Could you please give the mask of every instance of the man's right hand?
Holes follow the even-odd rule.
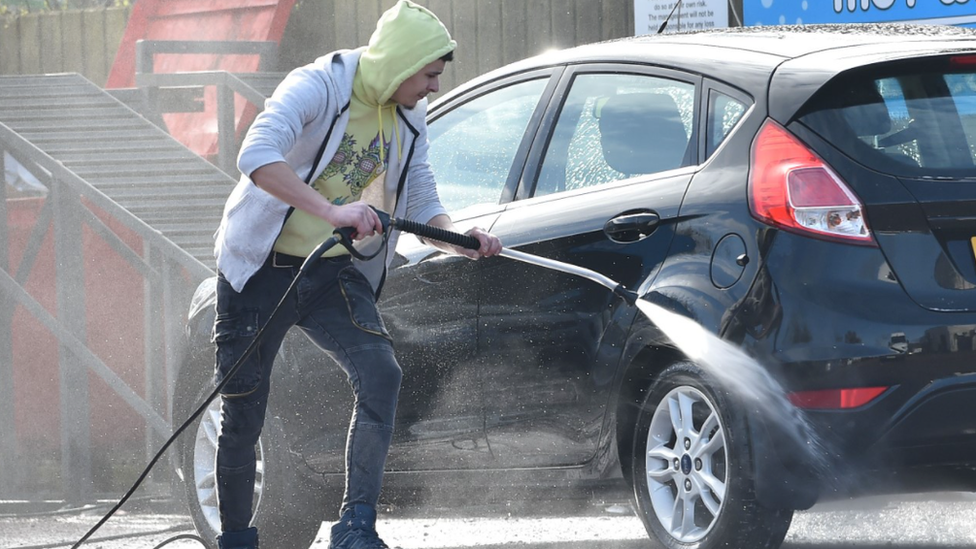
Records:
[[[355,230],[353,237],[356,240],[370,236],[383,231],[383,227],[378,215],[366,202],[358,201],[343,205],[332,205],[323,218],[337,228],[349,227]]]

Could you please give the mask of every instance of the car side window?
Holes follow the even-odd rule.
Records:
[[[538,196],[599,185],[640,175],[655,173],[688,165],[689,142],[694,122],[695,85],[689,83],[665,78],[631,74],[601,74],[579,74],[574,80],[559,114],[541,167],[534,194]]]
[[[712,90],[709,96],[709,102],[706,138],[706,156],[710,157],[742,118],[746,111],[746,105],[724,93]]]
[[[434,173],[441,202],[450,213],[478,204],[497,204],[508,179],[511,168],[529,121],[548,82],[547,77],[522,82],[493,91],[462,104],[430,123],[428,135],[430,144],[428,159]]]

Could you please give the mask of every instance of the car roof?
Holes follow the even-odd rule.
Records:
[[[636,63],[678,67],[689,72],[710,77],[741,89],[758,99],[764,97],[774,74],[788,68],[791,80],[788,88],[799,86],[812,92],[838,73],[856,66],[919,55],[953,51],[976,51],[976,29],[952,26],[893,23],[869,23],[865,24],[839,24],[736,27],[692,32],[629,37],[547,52],[487,73],[450,92],[445,98],[477,85],[509,75],[553,66],[608,62]],[[771,106],[786,103],[798,107],[806,94],[790,93],[789,100],[772,101]]]
[[[794,58],[814,53],[875,44],[901,43],[907,41],[926,41],[946,39],[976,39],[976,30],[953,26],[894,23],[870,23],[866,24],[829,24],[737,27],[669,35],[648,35],[622,40],[640,43],[652,43],[667,41],[684,44],[696,44],[735,49],[780,56],[784,58]]]
[[[668,60],[677,54],[683,66],[693,66],[699,50],[708,49],[751,53],[772,63],[830,51],[830,56],[849,56],[852,50],[907,43],[962,42],[976,41],[976,30],[955,26],[888,23],[736,27],[683,33],[635,36],[575,47],[560,51],[562,55],[540,56],[532,59],[545,63],[564,56],[566,60],[578,60],[593,57],[657,59]],[[694,50],[689,54],[680,54],[681,49]]]

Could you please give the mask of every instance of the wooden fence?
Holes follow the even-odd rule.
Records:
[[[0,28],[0,74],[6,75],[78,72],[100,86],[104,84],[122,38],[130,10],[126,8],[108,8],[23,15],[6,21]]]
[[[459,44],[455,59],[442,80],[442,91],[490,69],[551,49],[633,35],[634,0],[419,0],[440,17]],[[118,49],[130,11],[127,7],[23,15],[9,20],[0,29],[0,75],[78,72],[99,86],[104,85]],[[305,63],[333,49],[355,47],[366,44],[380,14],[394,4],[394,0],[301,0],[294,9],[279,52],[279,71]]]
[[[458,43],[455,59],[442,78],[442,91],[492,69],[548,50],[633,35],[634,0],[419,0],[438,16]],[[285,67],[297,66],[333,49],[355,47],[366,44],[381,13],[394,4],[394,0],[306,0],[296,6],[281,48],[281,64]]]

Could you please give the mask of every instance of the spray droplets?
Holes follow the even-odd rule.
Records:
[[[826,452],[804,415],[787,400],[784,390],[762,365],[739,348],[721,339],[687,317],[677,314],[644,300],[637,300],[637,306],[672,342],[685,355],[704,369],[726,390],[740,399],[743,405],[755,410],[771,425],[777,427],[777,431],[793,439],[797,448],[802,448],[809,460],[809,464],[820,472],[826,469]]]

